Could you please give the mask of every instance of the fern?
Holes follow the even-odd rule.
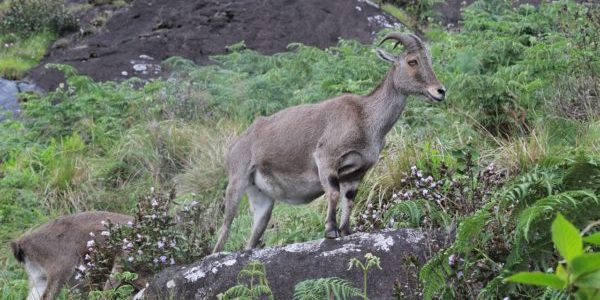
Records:
[[[571,212],[575,213],[593,205],[600,205],[600,199],[592,192],[584,190],[577,190],[575,191],[568,191],[537,200],[534,204],[524,210],[519,216],[517,226],[519,232],[527,241],[530,234],[531,225],[543,218],[555,214],[558,210],[564,213]]]
[[[300,282],[295,286],[294,297],[295,300],[309,300],[338,299],[338,300],[349,299],[356,296],[361,296],[361,291],[349,282],[343,279],[334,277],[328,278],[311,279]]]
[[[461,297],[461,292],[468,291],[471,297],[477,297],[481,299],[497,299],[498,295],[508,296],[515,295],[533,297],[542,297],[538,290],[527,287],[508,285],[504,282],[505,274],[526,269],[546,270],[555,257],[547,226],[550,220],[556,213],[560,212],[580,224],[600,218],[600,197],[598,193],[600,168],[594,163],[584,157],[579,157],[567,164],[558,162],[553,165],[537,168],[519,177],[512,185],[508,185],[480,210],[460,221],[454,243],[430,259],[421,270],[420,275],[424,288],[424,299]],[[490,256],[498,245],[495,240],[499,237],[504,237],[508,250],[492,262],[498,269],[495,276],[485,282],[483,288],[467,287],[462,286],[470,284],[456,279],[456,272],[461,271],[465,274],[477,271],[480,261],[490,261]],[[449,257],[455,254],[465,261],[458,267],[449,267]],[[547,293],[543,299],[561,299],[561,295]]]
[[[274,299],[272,292],[268,285],[266,278],[266,271],[263,265],[257,261],[253,261],[249,263],[238,273],[237,278],[238,284],[230,288],[226,291],[218,295],[218,300],[249,300],[262,299],[266,296],[270,300]],[[244,280],[249,281],[244,284]]]

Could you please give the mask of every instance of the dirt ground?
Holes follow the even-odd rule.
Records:
[[[81,14],[80,19],[88,23],[101,9],[113,13],[104,26],[89,34],[75,33],[61,39],[52,46],[40,65],[28,73],[27,78],[46,90],[55,88],[65,79],[60,72],[43,68],[44,63],[65,63],[75,66],[78,71],[100,81],[124,79],[133,76],[144,78],[156,77],[166,74],[159,66],[159,62],[173,55],[189,58],[200,64],[210,64],[209,56],[227,52],[227,46],[242,41],[251,49],[267,54],[285,51],[288,44],[298,42],[323,48],[335,45],[339,38],[354,39],[364,42],[370,42],[377,31],[384,27],[400,25],[367,2],[354,0],[195,0],[134,0],[129,7],[111,11],[105,7],[96,7]]]

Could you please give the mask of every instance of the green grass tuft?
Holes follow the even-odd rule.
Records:
[[[26,71],[37,65],[44,55],[49,44],[55,39],[55,35],[50,33],[39,33],[28,38],[22,39],[8,35],[0,36],[0,77],[15,80],[21,79]]]

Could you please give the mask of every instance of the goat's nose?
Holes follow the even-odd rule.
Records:
[[[444,88],[440,88],[436,91],[441,95],[444,96],[446,91]]]

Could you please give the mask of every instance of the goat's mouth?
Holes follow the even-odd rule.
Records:
[[[444,96],[436,97],[434,96],[429,92],[428,91],[424,94],[426,94],[427,98],[435,102],[442,102],[444,100]]]

